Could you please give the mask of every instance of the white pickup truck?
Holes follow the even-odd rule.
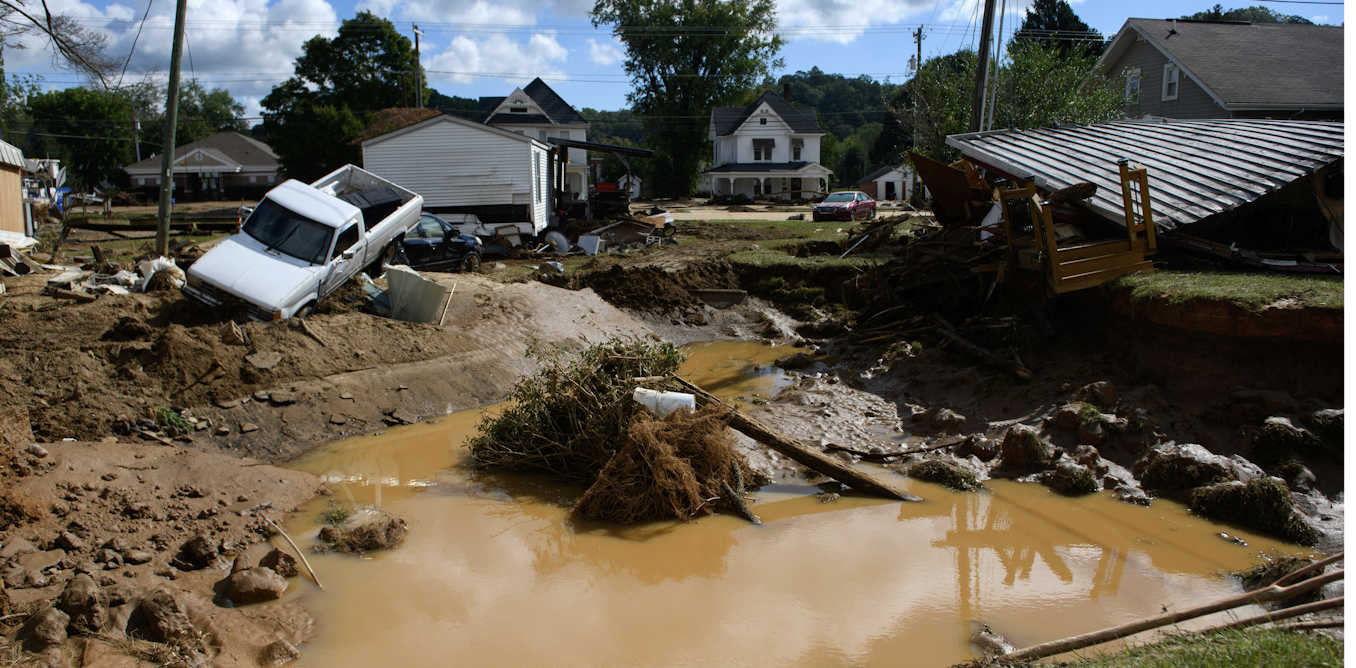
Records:
[[[290,179],[268,192],[243,223],[240,232],[224,240],[188,268],[184,295],[214,308],[242,302],[249,317],[266,322],[305,313],[365,267],[375,277],[395,255],[400,240],[420,219],[423,197],[353,165],[347,165],[309,185]]]

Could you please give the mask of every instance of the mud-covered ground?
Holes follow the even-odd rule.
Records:
[[[164,664],[271,665],[309,634],[309,618],[295,601],[236,609],[225,583],[239,554],[253,566],[268,552],[260,513],[287,511],[324,489],[308,476],[271,467],[319,443],[491,402],[536,366],[523,353],[535,342],[572,350],[608,337],[661,336],[678,343],[716,339],[801,339],[806,353],[785,363],[795,383],[754,413],[792,436],[849,460],[869,459],[902,471],[924,459],[941,460],[982,478],[1005,475],[1065,489],[1084,474],[1129,503],[1151,503],[1156,494],[1190,500],[1195,490],[1231,481],[1236,487],[1277,475],[1319,550],[1340,550],[1343,520],[1341,315],[1288,312],[1221,316],[1205,326],[1170,309],[1141,314],[1103,297],[1056,299],[1044,313],[1044,333],[1019,317],[1012,328],[966,335],[1019,359],[1036,377],[1028,383],[959,351],[932,331],[858,343],[833,327],[808,327],[756,298],[724,311],[701,304],[688,289],[750,287],[766,273],[730,264],[727,254],[774,234],[743,225],[690,227],[700,243],[658,248],[585,267],[569,276],[505,284],[474,274],[430,275],[455,289],[445,326],[400,323],[369,315],[340,294],[314,317],[259,325],[198,309],[173,292],[108,297],[84,305],[43,296],[44,276],[6,278],[0,305],[0,440],[4,440],[0,518],[0,573],[10,605],[0,627],[13,655],[59,666]],[[179,635],[163,633],[164,589],[182,615]],[[1013,434],[1034,434],[1038,458],[1020,461]],[[1257,325],[1262,316],[1310,323],[1290,328]],[[843,282],[843,275],[804,275],[793,280]],[[1278,451],[1258,436],[1295,437]],[[100,619],[97,634],[70,620]],[[785,459],[769,458],[761,463],[794,472]]]

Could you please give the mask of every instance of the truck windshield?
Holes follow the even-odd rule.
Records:
[[[296,258],[312,264],[323,264],[333,233],[332,228],[301,216],[265,198],[259,204],[242,227],[242,231],[269,247]]]

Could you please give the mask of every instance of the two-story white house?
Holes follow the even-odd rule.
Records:
[[[485,124],[543,141],[550,137],[587,142],[587,132],[590,125],[576,110],[540,79],[536,78],[526,86],[515,90],[507,97],[480,97],[479,120]],[[575,200],[587,195],[587,150],[569,147],[566,171],[566,189]]]
[[[812,107],[793,107],[789,102],[789,89],[783,98],[769,91],[748,107],[720,107],[712,109],[709,136],[713,143],[713,167],[702,174],[713,197],[742,194],[750,198],[756,197],[785,199],[808,198],[826,190],[828,177],[833,173],[820,164],[820,139],[824,134],[817,121],[816,109]]]

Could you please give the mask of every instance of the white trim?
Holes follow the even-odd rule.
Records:
[[[1162,101],[1169,101],[1178,99],[1180,93],[1181,83],[1181,69],[1175,63],[1166,63],[1163,68],[1162,91]],[[1171,84],[1171,93],[1169,93],[1170,87]]]

